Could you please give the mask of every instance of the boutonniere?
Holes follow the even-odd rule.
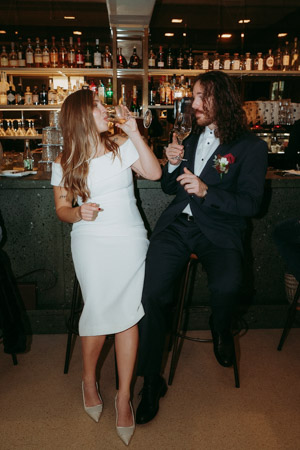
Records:
[[[215,155],[213,162],[214,162],[213,166],[217,171],[220,175],[221,179],[224,173],[228,173],[229,169],[229,166],[235,162],[235,157],[230,153],[223,156],[219,155]]]

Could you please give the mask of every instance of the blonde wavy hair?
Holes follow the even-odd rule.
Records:
[[[119,148],[118,144],[110,139],[108,132],[100,133],[97,129],[93,115],[95,93],[89,90],[78,90],[67,97],[62,106],[60,114],[60,125],[62,132],[64,143],[60,161],[63,172],[63,186],[68,192],[68,199],[75,203],[80,196],[85,203],[91,195],[87,183],[87,178],[89,171],[89,162],[95,155],[98,144],[103,143],[105,147],[105,152],[112,152],[114,157],[119,155]]]

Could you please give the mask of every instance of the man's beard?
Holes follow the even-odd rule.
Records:
[[[198,126],[204,127],[212,124],[214,120],[213,119],[210,115],[202,111],[201,112],[201,116],[196,117],[197,111],[194,112],[196,120]]]

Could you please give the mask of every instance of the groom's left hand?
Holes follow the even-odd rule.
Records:
[[[184,173],[177,177],[177,181],[180,182],[180,183],[189,194],[194,194],[197,196],[202,198],[206,196],[208,190],[208,186],[203,182],[202,182],[200,178],[195,175],[189,170],[185,167],[184,169]]]

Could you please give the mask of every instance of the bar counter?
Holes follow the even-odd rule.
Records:
[[[11,178],[0,176],[0,209],[5,230],[3,249],[9,257],[14,274],[22,284],[36,285],[36,305],[27,311],[33,333],[62,333],[66,331],[66,319],[69,313],[74,277],[74,272],[70,249],[70,237],[71,225],[59,221],[56,216],[49,173],[42,172],[27,177]],[[287,218],[299,216],[300,196],[300,176],[282,176],[273,171],[269,171],[266,178],[264,199],[260,214],[249,222],[248,235],[246,245],[246,259],[245,288],[241,298],[241,307],[245,312],[244,317],[249,327],[254,328],[282,327],[288,305],[284,288],[284,265],[273,243],[271,234],[275,224]],[[160,183],[136,178],[136,193],[143,218],[150,233],[162,212],[173,198],[161,192]],[[192,301],[193,306],[202,306],[201,310],[194,308],[190,316],[189,327],[193,329],[206,329],[209,313],[209,293],[207,288],[206,275],[200,268],[197,273]]]

